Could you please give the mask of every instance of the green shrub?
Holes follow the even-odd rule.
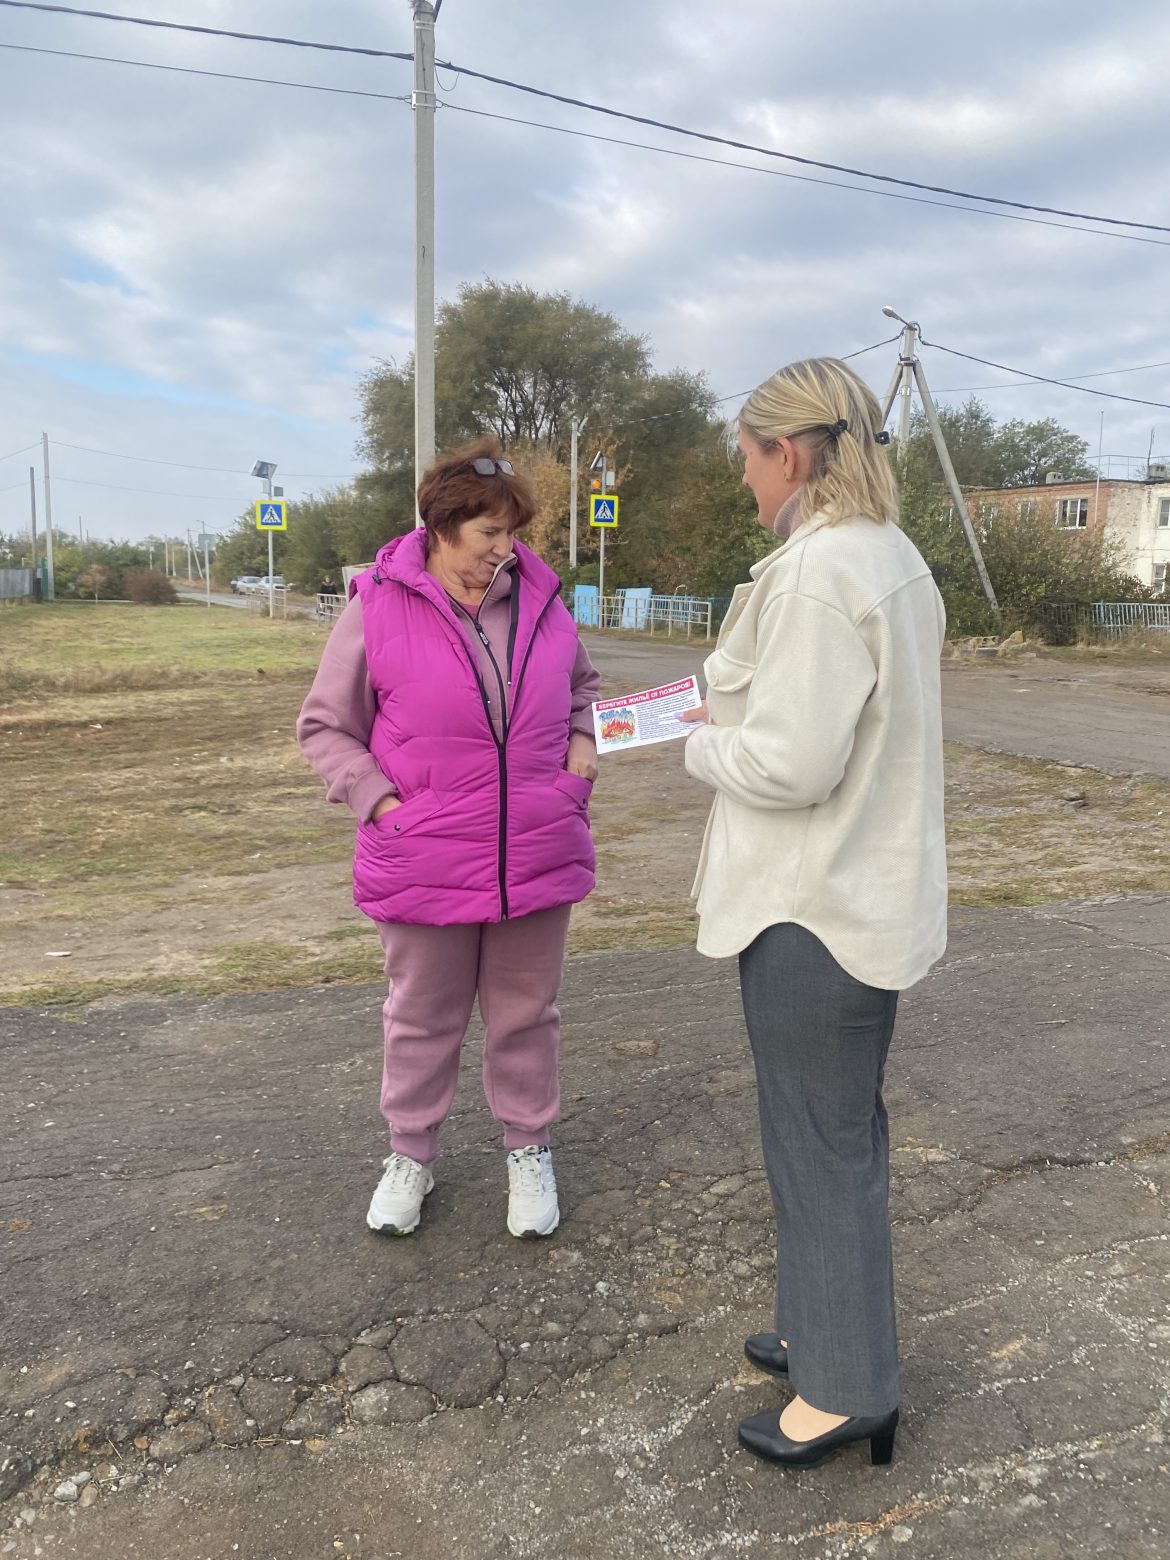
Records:
[[[170,580],[158,570],[139,567],[125,569],[122,579],[123,593],[131,602],[144,605],[178,605],[179,599]]]

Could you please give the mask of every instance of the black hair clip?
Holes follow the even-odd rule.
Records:
[[[842,418],[829,427],[829,432],[835,439],[843,433],[848,431],[848,423],[846,419]]]
[[[890,444],[891,440],[891,436],[888,430],[882,429],[875,433],[874,437],[877,444],[885,446]]]

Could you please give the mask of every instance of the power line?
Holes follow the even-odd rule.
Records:
[[[567,105],[711,143],[853,176],[944,195],[1084,221],[1170,233],[1170,226],[1108,217],[979,194],[878,173],[786,152],[697,130],[542,89],[444,61],[435,61],[444,68],[457,70],[466,76]]]
[[[1170,404],[1100,390],[1068,381],[1035,374],[930,342],[919,334],[921,344],[956,357],[1028,379],[1103,398],[1162,409],[1170,410]]]
[[[243,473],[241,468],[220,468],[131,455],[87,446],[81,446],[54,439],[50,443],[56,447],[142,463],[159,465],[176,469],[186,469],[224,474],[240,477]],[[284,474],[288,477],[349,480],[354,473],[312,473],[291,471]]]
[[[436,60],[436,65],[468,77],[536,97],[714,144],[874,181],[974,201],[1112,226],[1170,233],[1170,226],[1109,217],[968,192],[811,158],[697,130],[544,89],[445,60]],[[0,6],[133,24],[176,31],[336,53],[411,61],[414,55],[400,52],[331,44],[283,36],[256,34],[43,3],[39,0],[0,0]]]
[[[689,414],[697,408],[687,407],[675,411],[657,414],[644,418],[628,419],[611,425],[616,428],[638,425]],[[899,340],[901,335],[900,331],[892,337],[840,357],[838,361],[849,361]],[[714,398],[711,404],[716,406],[748,396],[755,387]]]
[[[0,463],[7,460],[36,449],[39,447],[39,441],[0,457]]]
[[[405,103],[411,102],[410,94],[391,94],[322,85],[318,84],[184,67],[103,55],[6,43],[0,43],[0,48],[12,51],[132,66],[159,71],[255,84],[264,84],[334,94]],[[0,0],[1,5],[10,0]]]
[[[1104,371],[1099,371],[1091,374],[1067,375],[1066,381],[1077,381],[1145,371],[1159,368],[1170,367],[1170,359],[1162,362]],[[934,395],[1026,388],[1026,385],[1014,383],[998,383],[970,386],[940,388],[934,391]]]
[[[163,490],[153,490],[124,485],[112,484],[63,476],[53,473],[52,480],[54,484],[62,483],[127,492],[131,492],[226,504],[233,504],[239,501],[236,495],[213,495],[186,493]]]
[[[1068,222],[1060,222],[1036,216],[1030,217],[1003,211],[994,211],[882,189],[871,189],[839,181],[754,165],[596,133],[524,118],[474,109],[466,105],[442,102],[440,108],[484,118],[548,131],[605,144],[648,151],[675,158],[782,178],[874,197],[920,204],[1003,220],[1042,226],[1120,241],[1136,242],[1161,247],[1170,247],[1170,240],[1163,240],[1132,233],[1108,231]]]
[[[663,147],[518,117],[474,109],[468,106],[444,102],[437,106],[486,119],[540,129],[569,136],[715,166],[725,167],[880,198],[892,199],[974,214],[991,218],[1051,227],[1115,240],[1170,247],[1170,242],[1132,233],[1105,231],[1074,224],[967,206],[889,190],[873,189],[831,180]],[[254,84],[262,84],[391,102],[411,103],[410,94],[392,94],[291,80],[176,66],[129,58],[0,42],[0,49],[75,59]]]
[[[369,48],[331,44],[282,36],[265,35],[107,12],[24,0],[0,0],[5,7],[124,23],[159,29],[227,38],[242,41],[252,41],[329,52],[412,61],[413,54]]]

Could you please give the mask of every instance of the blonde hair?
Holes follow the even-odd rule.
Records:
[[[881,408],[871,389],[841,361],[830,358],[810,358],[782,368],[750,394],[728,432],[733,442],[741,429],[766,449],[782,436],[797,439],[812,453],[812,469],[802,491],[801,519],[823,511],[833,523],[859,515],[881,524],[897,519],[898,495],[890,463],[876,436],[881,428]]]

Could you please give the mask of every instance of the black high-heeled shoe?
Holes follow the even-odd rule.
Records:
[[[739,1424],[738,1443],[755,1456],[785,1467],[814,1467],[838,1449],[869,1439],[871,1465],[887,1466],[891,1463],[899,1412],[896,1408],[890,1415],[871,1417],[853,1417],[823,1435],[804,1441],[794,1441],[779,1430],[779,1413],[771,1412],[750,1416]]]
[[[787,1347],[781,1343],[778,1333],[765,1333],[750,1336],[745,1340],[744,1353],[749,1361],[756,1369],[773,1376],[786,1379],[788,1375],[788,1360]]]

